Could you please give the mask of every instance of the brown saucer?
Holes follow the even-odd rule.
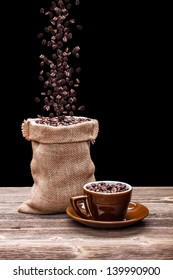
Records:
[[[147,216],[148,216],[149,212],[148,208],[141,204],[136,202],[130,202],[127,213],[122,221],[101,221],[85,219],[82,218],[78,215],[77,214],[71,206],[71,205],[68,206],[66,210],[66,214],[71,218],[83,224],[91,227],[100,228],[117,228],[129,226],[143,219]],[[83,205],[81,205],[81,208],[83,208]]]

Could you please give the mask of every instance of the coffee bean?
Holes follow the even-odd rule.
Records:
[[[81,67],[77,67],[79,68],[76,68],[76,72],[79,73],[81,72]]]
[[[75,0],[75,4],[78,5],[80,4],[80,0]]]
[[[37,38],[42,38],[43,37],[43,33],[39,33],[37,36]]]
[[[78,111],[84,111],[85,110],[85,106],[79,106],[78,109]]]
[[[44,8],[41,8],[40,11],[41,14],[44,14]]]
[[[66,8],[67,10],[71,9],[71,5],[72,6],[69,2],[69,4],[67,4]]]
[[[50,18],[54,17],[53,16],[52,12],[49,11],[44,14],[49,16],[49,18]]]
[[[83,28],[83,26],[81,25],[76,25],[77,29],[82,30]]]
[[[40,98],[36,97],[35,96],[35,100],[38,104],[40,102]]]

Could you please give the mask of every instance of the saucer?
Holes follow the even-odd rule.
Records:
[[[79,222],[85,225],[90,227],[101,228],[115,228],[126,227],[136,223],[140,221],[146,217],[147,215],[148,217],[149,212],[148,208],[141,204],[136,202],[130,202],[129,205],[128,210],[123,220],[119,221],[102,221],[85,219],[80,217],[74,210],[71,205],[68,206],[66,210],[66,214],[71,218],[74,220]],[[83,208],[84,210],[83,204],[81,204],[81,208]]]

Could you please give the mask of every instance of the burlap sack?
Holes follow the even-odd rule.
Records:
[[[47,214],[64,213],[69,203],[69,199],[71,195],[78,195],[83,194],[82,187],[84,184],[90,181],[95,181],[95,166],[91,158],[90,151],[90,143],[94,143],[97,136],[99,128],[97,120],[93,119],[83,122],[67,126],[59,126],[55,127],[46,125],[38,124],[34,121],[37,119],[27,119],[22,124],[22,131],[24,138],[32,142],[32,158],[30,166],[34,183],[31,189],[31,194],[30,199],[22,203],[18,209],[18,212],[24,213],[41,214]]]

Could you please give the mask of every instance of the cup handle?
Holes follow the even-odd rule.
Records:
[[[70,197],[70,201],[71,205],[77,214],[81,217],[85,219],[93,219],[93,216],[90,210],[89,204],[88,201],[88,196],[86,195],[80,195],[82,196]],[[85,208],[86,214],[81,211],[78,205],[79,200],[80,201],[83,201]]]

